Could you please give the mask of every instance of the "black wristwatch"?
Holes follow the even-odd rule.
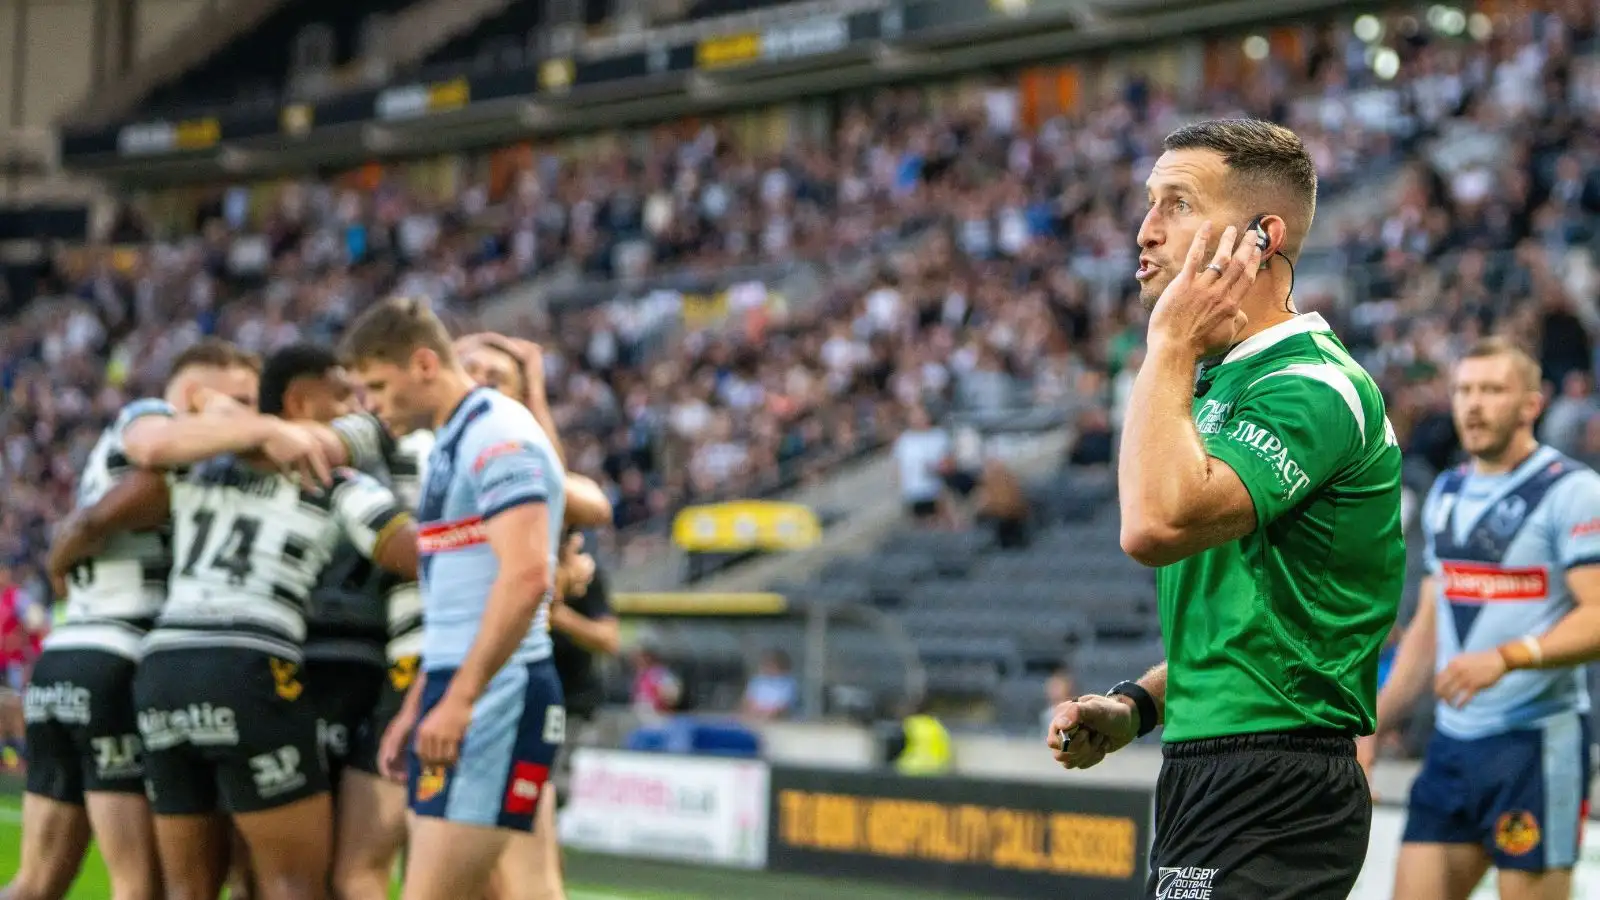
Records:
[[[1155,702],[1150,693],[1135,681],[1123,681],[1115,685],[1106,696],[1125,696],[1133,701],[1139,718],[1137,736],[1142,738],[1152,732],[1158,723],[1159,715]]]

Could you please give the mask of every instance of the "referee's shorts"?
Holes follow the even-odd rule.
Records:
[[[1157,790],[1156,829],[1147,897],[1206,897],[1210,900],[1347,900],[1361,872],[1368,846],[1372,811],[1370,790],[1350,737],[1335,732],[1308,730],[1246,735],[1166,744]]]

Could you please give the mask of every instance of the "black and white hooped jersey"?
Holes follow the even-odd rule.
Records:
[[[432,430],[417,430],[397,440],[378,419],[367,413],[356,413],[336,419],[331,426],[344,442],[348,451],[350,467],[372,476],[389,485],[407,509],[415,510],[420,499],[422,474],[435,440]]]
[[[404,581],[378,568],[346,541],[338,548],[311,595],[304,652],[307,660],[350,662],[382,666],[420,653],[422,620],[421,597],[416,583]],[[412,510],[420,492],[421,470],[433,444],[432,431],[420,430],[396,441],[375,417],[362,413],[342,417],[331,425],[348,447],[352,467],[387,484],[406,507]]]
[[[100,554],[81,563],[70,572],[64,615],[45,642],[46,649],[95,649],[137,659],[143,636],[153,624],[166,598],[170,559],[168,532],[164,530],[120,533],[109,538]],[[128,404],[102,433],[89,456],[78,483],[75,507],[80,510],[93,506],[125,476],[136,469],[125,454],[124,435],[131,423],[146,416],[173,417],[176,410],[161,399],[141,399]]]
[[[146,651],[223,646],[247,647],[298,660],[305,637],[308,598],[342,540],[368,559],[386,535],[409,519],[392,492],[373,478],[344,467],[336,471],[331,489],[305,492],[286,476],[249,467],[228,455],[200,464],[184,476],[169,478],[173,527],[173,565],[168,601],[145,644]]]

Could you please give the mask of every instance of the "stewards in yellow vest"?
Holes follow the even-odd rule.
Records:
[[[894,762],[900,774],[910,776],[942,775],[948,772],[952,764],[952,745],[949,732],[938,719],[930,715],[918,713],[908,716],[903,720],[904,748]]]

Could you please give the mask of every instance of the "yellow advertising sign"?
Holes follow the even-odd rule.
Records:
[[[215,145],[220,139],[220,125],[217,118],[207,118],[180,122],[175,125],[173,131],[173,143],[175,148],[181,150],[192,150],[205,149]]]
[[[1116,879],[1132,877],[1138,858],[1139,825],[1131,818],[947,803],[911,799],[823,793],[786,789],[779,791],[775,825],[779,846],[931,862],[987,866],[997,869]]]
[[[764,592],[618,592],[611,597],[611,604],[617,615],[658,616],[780,616],[788,610],[786,598],[780,594]]]
[[[762,52],[762,39],[760,33],[750,32],[730,36],[706,39],[699,42],[696,48],[696,67],[703,69],[712,69],[740,65],[760,59]]]
[[[801,504],[764,501],[736,501],[726,503],[687,507],[678,514],[673,525],[674,544],[689,552],[710,553],[733,553],[755,550],[792,551],[810,547],[821,539],[822,526],[813,510]]]
[[[470,103],[470,84],[466,78],[457,78],[449,81],[432,84],[427,88],[427,108],[429,112],[439,112],[462,108]]]

